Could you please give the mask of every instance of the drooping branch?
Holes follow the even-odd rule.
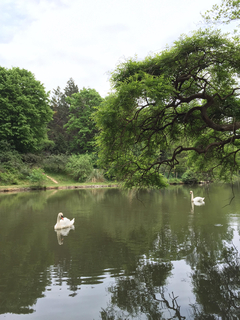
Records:
[[[166,49],[163,53],[139,62],[130,60],[118,68],[112,79],[115,84],[115,94],[105,103],[103,111],[99,113],[100,119],[104,129],[99,140],[102,147],[101,157],[103,165],[110,166],[110,171],[122,180],[126,178],[133,184],[158,186],[158,177],[169,168],[174,168],[178,164],[182,165],[175,170],[192,170],[198,172],[208,172],[217,165],[215,172],[221,176],[225,166],[229,173],[237,172],[239,159],[240,121],[239,77],[240,71],[239,42],[231,39],[217,31],[198,31],[191,37],[181,37],[170,50]]]
[[[138,169],[139,169],[146,172],[152,169],[153,167],[158,166],[165,164],[172,168],[177,164],[179,163],[177,159],[177,157],[180,153],[184,152],[193,151],[197,152],[199,154],[205,154],[212,148],[223,147],[223,146],[235,141],[236,139],[240,139],[240,135],[236,135],[232,137],[223,141],[215,142],[211,143],[204,148],[191,147],[187,147],[179,146],[173,151],[172,156],[171,158],[159,160],[156,161],[146,168],[141,167],[138,163]],[[239,149],[233,152],[235,153],[235,154],[240,151]]]

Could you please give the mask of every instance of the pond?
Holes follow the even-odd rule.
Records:
[[[24,192],[0,195],[0,319],[22,320],[51,319],[90,319],[207,319],[235,319],[240,319],[240,265],[239,261],[240,203],[240,185],[211,184],[193,187],[187,186],[172,186],[164,190],[144,191],[137,194],[116,189],[85,189]],[[61,233],[54,231],[57,215],[60,211],[70,219],[75,218],[75,228]],[[190,190],[197,196],[205,197],[205,204],[201,206],[191,205]]]

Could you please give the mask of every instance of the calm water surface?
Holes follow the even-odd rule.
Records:
[[[112,319],[240,319],[240,276],[239,259],[240,245],[239,241],[240,223],[240,186],[218,185],[192,187],[184,186],[174,186],[165,190],[144,192],[137,195],[114,189],[68,190],[6,194],[0,194],[0,319],[28,320],[43,319],[81,319],[85,320]],[[65,230],[65,233],[55,232],[53,228],[59,211],[71,219],[75,216],[75,230]],[[190,206],[190,187],[194,192],[194,196],[205,196],[205,206]]]

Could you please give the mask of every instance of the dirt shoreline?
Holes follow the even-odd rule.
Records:
[[[61,186],[52,186],[40,188],[38,187],[9,187],[3,188],[5,187],[0,188],[0,193],[17,192],[17,191],[21,192],[26,191],[33,191],[40,190],[38,191],[53,190],[72,189],[85,189],[104,188],[111,188],[118,187],[118,185],[116,184],[102,184],[104,185],[98,184],[100,185],[79,185]]]
[[[31,191],[38,191],[55,190],[74,189],[85,189],[104,188],[117,188],[120,186],[117,184],[100,184],[96,185],[77,185],[61,186],[57,186],[39,187],[6,187],[6,188],[3,186],[0,187],[0,193],[16,192]],[[169,185],[183,185],[186,183],[180,183],[169,183]],[[206,184],[210,183],[210,181],[202,181],[197,184]]]

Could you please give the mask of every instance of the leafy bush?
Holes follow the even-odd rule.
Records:
[[[104,176],[104,170],[100,169],[93,169],[88,178],[89,181],[94,182],[104,182],[106,180]]]
[[[2,147],[1,151],[0,152],[0,170],[1,172],[0,183],[5,184],[18,184],[18,179],[22,180],[27,178],[28,177],[30,172],[29,163],[25,163],[22,159],[28,156],[26,155],[22,155],[12,148],[8,143],[4,141],[0,141],[0,148]],[[39,156],[35,156],[38,157],[39,159]],[[34,156],[36,155],[31,155]]]
[[[32,170],[31,169],[31,168],[26,165],[23,165],[20,169],[18,173],[18,177],[20,180],[24,180],[28,179],[28,178],[30,175]]]
[[[45,171],[48,171],[58,173],[65,173],[66,171],[66,167],[68,160],[69,157],[67,155],[63,154],[58,154],[60,155],[50,155],[45,158],[43,162],[43,167]]]
[[[4,185],[17,185],[18,183],[18,181],[15,175],[7,170],[5,171],[0,171],[0,183]]]
[[[1,149],[0,156],[0,162],[1,166],[8,170],[13,171],[11,172],[19,170],[23,164],[21,158],[20,154],[14,150],[2,151]]]
[[[70,156],[68,162],[66,166],[67,173],[71,175],[73,178],[75,180],[79,182],[85,182],[91,173],[93,169],[92,163],[91,160],[91,156],[87,154],[83,155],[74,155]]]
[[[97,153],[91,153],[89,154],[91,158],[91,162],[93,166],[93,168],[97,169],[98,167],[98,163],[97,165],[98,159]]]
[[[43,169],[39,168],[35,169],[33,169],[28,178],[30,181],[30,182],[39,186],[43,184],[43,182],[47,180],[47,178],[44,174],[44,173]]]
[[[196,173],[192,172],[194,171],[188,170],[182,175],[182,181],[185,183],[198,183],[198,179],[196,175]]]
[[[42,157],[38,155],[31,153],[25,153],[27,154],[23,154],[22,157],[23,162],[27,164],[27,165],[31,167],[35,165],[36,167],[36,165],[40,165],[42,161]]]
[[[169,178],[168,181],[168,183],[173,184],[177,184],[181,183],[181,179],[176,178],[172,177],[174,178]]]

